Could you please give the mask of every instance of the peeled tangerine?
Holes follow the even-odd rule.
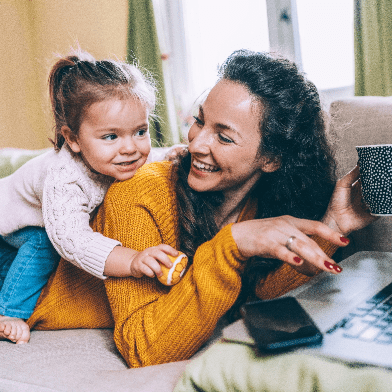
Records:
[[[169,286],[174,285],[178,283],[185,272],[188,263],[188,259],[186,255],[180,252],[179,256],[175,257],[168,255],[169,259],[172,261],[173,265],[170,269],[165,266],[161,263],[161,267],[163,274],[162,276],[158,277],[158,280],[165,285]]]

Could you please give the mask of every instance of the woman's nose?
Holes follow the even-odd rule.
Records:
[[[210,148],[213,141],[213,136],[211,132],[210,133],[208,129],[204,128],[195,132],[189,132],[189,144],[188,148],[190,153],[194,153],[207,154],[210,152]]]

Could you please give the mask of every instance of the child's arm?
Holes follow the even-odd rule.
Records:
[[[139,278],[145,275],[151,277],[157,276],[158,277],[162,275],[160,262],[168,268],[172,268],[172,263],[167,255],[177,256],[179,252],[170,246],[165,244],[160,244],[160,245],[148,248],[141,252],[128,248],[120,246],[116,246],[109,255],[106,261],[104,271],[104,275],[108,276],[123,277],[131,276]]]
[[[65,165],[49,168],[43,191],[42,210],[46,231],[57,252],[64,258],[87,272],[103,280],[108,276],[119,277],[133,276],[138,277],[145,275],[152,277],[163,275],[159,262],[169,268],[172,264],[167,254],[176,256],[178,252],[173,248],[167,245],[147,249],[141,253],[121,246],[120,242],[93,231],[89,223],[91,215],[97,206],[101,204],[105,194],[105,189],[75,167],[76,163],[72,161]]]

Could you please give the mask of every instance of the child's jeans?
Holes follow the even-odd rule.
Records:
[[[55,250],[48,237],[44,228],[38,227],[26,227],[4,237],[0,236],[0,315],[3,315],[25,319],[29,318],[32,314],[40,293],[58,264],[60,257]]]

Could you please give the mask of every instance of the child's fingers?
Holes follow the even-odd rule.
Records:
[[[166,244],[160,244],[160,245],[146,249],[145,251],[148,255],[164,265],[168,268],[171,268],[173,265],[172,261],[170,260],[169,256],[175,257],[179,256],[179,252],[177,250],[170,246]]]
[[[144,266],[148,268],[148,270],[152,273],[147,276],[153,277],[157,276],[157,277],[161,276],[163,272],[162,271],[161,266],[157,259],[153,257],[149,257],[144,260]],[[165,254],[164,255],[167,257]]]
[[[179,251],[169,245],[165,244],[161,244],[155,247],[157,248],[165,253],[174,257],[178,256],[179,255]]]
[[[153,278],[155,277],[157,272],[162,274],[161,268],[160,267],[158,263],[152,258],[150,258],[150,260],[145,259],[138,269],[138,271],[133,273],[133,276],[138,277],[140,277],[144,275]]]

